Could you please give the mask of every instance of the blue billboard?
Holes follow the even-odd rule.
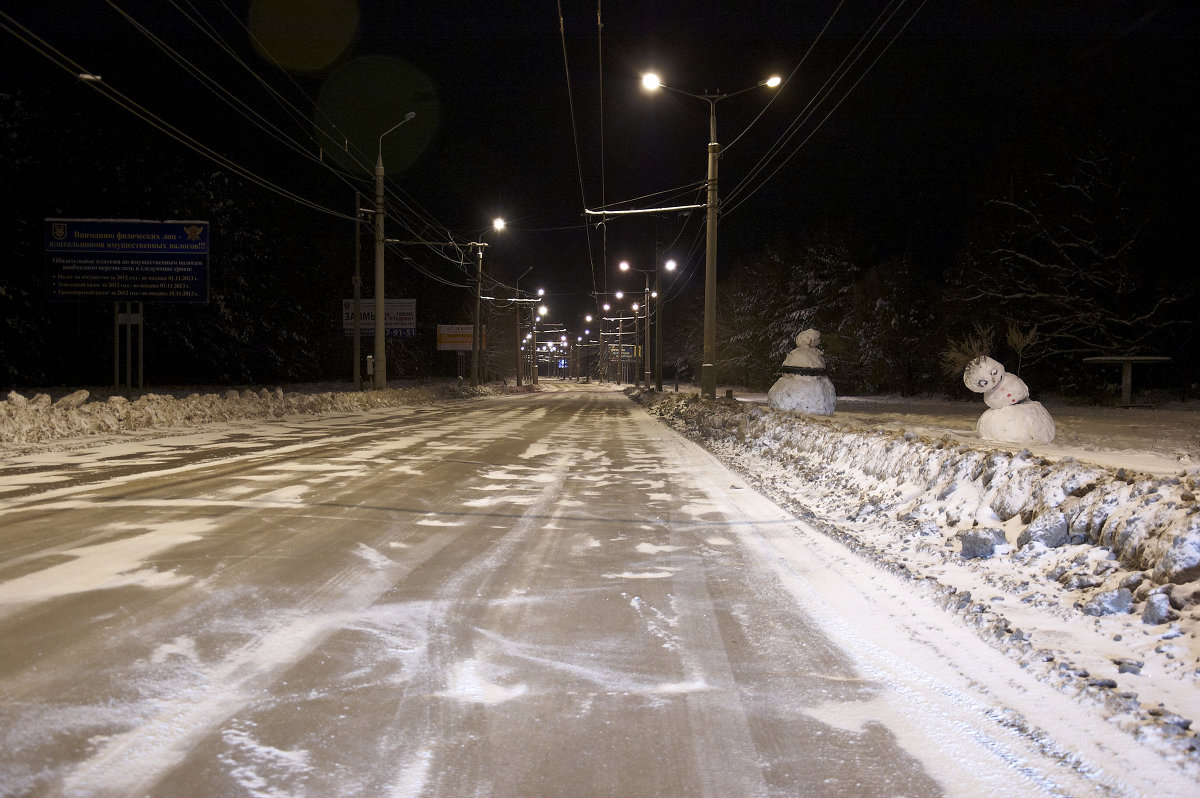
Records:
[[[164,221],[101,219],[45,219],[45,265],[47,292],[51,300],[105,300],[180,303],[206,303],[209,299],[209,223],[205,221]]]

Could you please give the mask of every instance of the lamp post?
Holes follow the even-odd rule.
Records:
[[[385,212],[384,197],[384,167],[382,159],[382,139],[387,135],[415,117],[416,113],[410,111],[405,115],[404,119],[379,136],[377,160],[375,171],[375,328],[374,355],[375,369],[373,386],[377,389],[386,388],[385,326],[384,321],[385,308],[384,253],[385,246],[384,233]]]
[[[354,219],[355,231],[355,268],[352,282],[353,364],[352,376],[354,391],[362,390],[361,373],[361,339],[360,320],[361,298],[361,232],[360,227],[362,218],[361,195],[357,189],[355,195]]]
[[[480,241],[469,243],[469,245],[477,248],[477,272],[475,284],[475,305],[473,319],[473,343],[472,350],[471,387],[478,387],[481,383],[481,351],[482,347],[481,326],[481,292],[483,261],[483,250],[489,245]],[[493,222],[493,230],[500,231],[505,228],[505,221],[498,217]]]
[[[780,77],[774,76],[741,90],[729,93],[711,92],[703,94],[695,94],[670,87],[661,83],[657,75],[646,73],[642,79],[643,87],[650,91],[661,88],[708,102],[710,107],[710,129],[706,186],[706,258],[702,372],[701,377],[701,395],[714,400],[716,392],[715,349],[716,327],[716,267],[718,204],[717,181],[720,146],[717,141],[716,122],[716,102],[763,86],[778,87],[782,82]]]
[[[544,319],[548,314],[548,307],[543,304],[538,306],[533,328],[532,365],[533,384],[537,385],[540,384],[539,371],[539,362],[537,346],[536,322]],[[539,290],[539,295],[545,294],[543,290]]]
[[[638,326],[639,320],[639,312],[645,305],[635,302],[630,306],[633,313],[634,331],[633,329],[634,342],[631,363],[631,382],[636,387],[640,385],[640,378],[637,370],[637,353],[639,334]],[[641,361],[644,367],[646,356],[649,354],[643,350]],[[647,317],[647,343],[648,341],[648,315]]]
[[[585,338],[579,335],[577,343],[577,368],[576,377],[582,379],[585,375],[590,376],[591,357],[590,352],[582,351],[578,348],[583,346]],[[584,328],[584,336],[590,336],[591,334],[590,326],[593,320],[592,314],[587,314],[583,317],[585,322],[588,326]],[[585,354],[588,356],[585,361]]]
[[[659,299],[660,270],[656,266],[654,270],[639,269],[630,265],[628,261],[619,262],[619,270],[624,271],[635,271],[640,272],[645,276],[644,297],[644,311],[646,320],[645,339],[643,358],[645,388],[649,391],[651,380],[651,363],[650,359],[651,345],[651,320],[652,316],[650,299]],[[655,360],[655,366],[657,373],[657,390],[661,391],[661,302],[655,310],[660,314],[656,327]],[[662,266],[669,271],[674,271],[677,263],[673,260],[669,260]],[[649,276],[652,272],[655,276],[654,289],[650,289]]]
[[[517,387],[521,387],[523,383],[522,376],[521,331],[520,318],[520,296],[519,285],[520,279],[524,278],[532,269],[531,267],[514,280],[514,310],[516,374],[515,378]]]
[[[655,391],[662,392],[662,338],[663,312],[661,296],[661,291],[659,287],[659,270],[655,270],[655,290],[657,321],[655,327]],[[668,259],[662,266],[669,272],[673,272],[678,264],[672,259]]]
[[[472,242],[477,249],[477,272],[475,284],[474,310],[473,317],[471,374],[470,381],[471,387],[478,387],[480,383],[480,375],[479,371],[480,365],[481,329],[480,319],[481,301],[481,290],[483,251],[486,244],[479,242]]]
[[[623,374],[625,362],[623,354],[624,320],[632,320],[636,323],[638,317],[639,305],[635,302],[632,307],[634,315],[630,316],[619,315],[612,317],[605,316],[602,320],[608,322],[617,321],[617,331],[613,333],[601,332],[601,342],[603,346],[603,336],[617,336],[617,372],[616,381],[619,386],[624,380]],[[603,307],[605,311],[611,310],[611,306],[606,303]],[[637,335],[635,326],[634,339],[636,348]],[[620,315],[622,311],[618,308],[614,311]],[[636,384],[637,380],[635,376],[631,381]]]

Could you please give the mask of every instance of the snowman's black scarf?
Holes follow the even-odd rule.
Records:
[[[825,374],[825,368],[816,368],[789,366],[783,365],[781,369],[782,374],[791,374],[809,376],[821,376]]]

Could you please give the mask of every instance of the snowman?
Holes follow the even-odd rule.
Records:
[[[1055,425],[1051,416],[1039,402],[1030,400],[1028,388],[1023,380],[1015,374],[1007,373],[1001,363],[989,357],[980,356],[970,362],[964,372],[964,382],[970,390],[984,394],[984,400],[989,409],[977,421],[977,432],[982,439],[1015,444],[1048,444],[1055,438]]]
[[[831,416],[835,409],[836,397],[833,385],[824,373],[825,361],[820,346],[820,333],[814,329],[806,329],[795,337],[796,346],[786,357],[782,368],[783,374],[768,391],[768,406],[779,409]]]

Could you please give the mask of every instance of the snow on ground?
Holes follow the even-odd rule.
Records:
[[[440,383],[373,391],[346,391],[330,385],[306,385],[285,393],[281,388],[236,389],[207,393],[183,390],[146,393],[131,401],[119,393],[93,399],[93,393],[83,388],[53,400],[49,393],[35,393],[31,398],[12,390],[0,404],[0,452],[43,447],[38,444],[101,435],[120,435],[146,430],[161,430],[200,426],[215,422],[255,418],[272,419],[292,415],[351,411],[401,405],[420,405],[491,394],[530,390],[503,386],[488,386],[473,389],[460,383]]]
[[[768,409],[765,395],[739,395],[740,401],[701,402],[693,393],[641,394],[632,397],[743,473],[777,503],[891,571],[978,630],[983,639],[1017,659],[1032,675],[1097,706],[1110,721],[1160,746],[1163,754],[1200,773],[1200,747],[1191,720],[1200,718],[1200,512],[1196,499],[1200,468],[1200,411],[1193,407],[1146,409],[1082,408],[1046,402],[1059,430],[1052,444],[1021,449],[981,441],[973,428],[985,407],[981,402],[839,397],[834,416],[811,416]],[[473,390],[456,384],[365,392],[338,391],[332,386],[197,393],[178,391],[145,395],[132,402],[118,396],[90,400],[86,390],[60,396],[10,394],[0,405],[0,457],[88,446],[90,441],[180,434],[208,423],[443,402],[517,389],[494,386]]]
[[[1192,769],[1200,768],[1200,748],[1191,721],[1200,717],[1200,510],[1197,500],[1199,411],[1127,410],[1050,406],[1061,433],[1053,443],[1029,451],[979,440],[972,427],[985,405],[931,400],[840,398],[834,416],[816,416],[769,409],[763,396],[742,396],[740,401],[703,402],[694,394],[647,394],[631,391],[633,398],[737,469],[780,505],[897,574],[976,628],[991,644],[1016,658],[1031,674],[1098,706],[1105,717],[1139,737],[1158,741],[1165,755]]]

